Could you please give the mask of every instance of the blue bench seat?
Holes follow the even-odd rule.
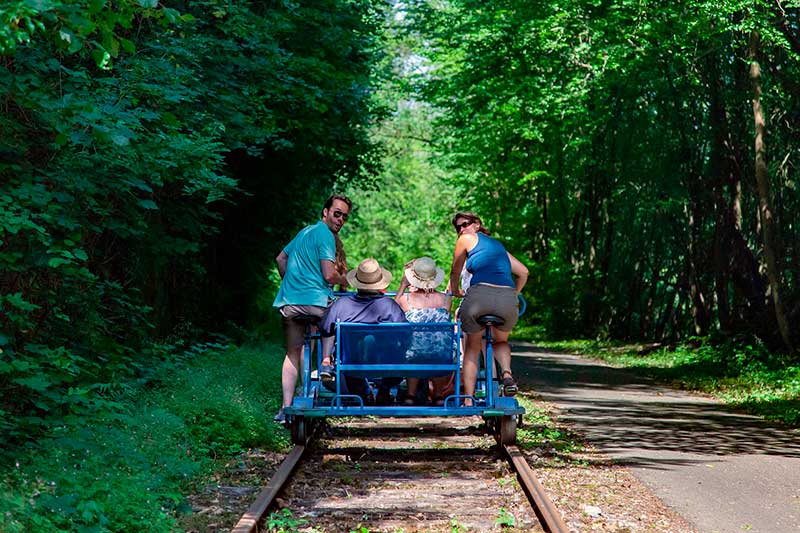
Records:
[[[458,323],[451,322],[423,323],[383,323],[378,325],[341,322],[337,324],[337,337],[336,350],[337,372],[343,372],[350,376],[372,379],[391,376],[426,378],[446,376],[458,371],[459,367],[460,338],[460,328]]]

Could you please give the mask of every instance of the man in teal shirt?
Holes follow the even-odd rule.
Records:
[[[273,305],[282,314],[286,343],[286,353],[282,369],[283,406],[274,419],[282,423],[285,419],[283,408],[291,405],[301,368],[305,326],[293,320],[296,316],[307,315],[322,317],[333,297],[331,286],[347,284],[346,267],[341,271],[336,268],[336,236],[346,221],[352,208],[352,201],[345,196],[335,194],[328,199],[323,207],[320,221],[301,230],[276,258],[282,282]]]

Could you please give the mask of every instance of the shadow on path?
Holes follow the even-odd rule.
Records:
[[[577,425],[588,440],[623,463],[655,468],[663,461],[673,464],[676,458],[664,452],[678,452],[696,455],[724,456],[742,454],[761,454],[800,458],[800,433],[768,423],[757,417],[740,413],[715,400],[674,390],[628,371],[574,356],[548,353],[526,344],[514,344],[514,369],[521,387],[539,394],[543,399],[558,404],[563,411],[562,419]],[[657,451],[659,456],[641,457],[645,451]]]
[[[757,417],[740,413],[713,399],[676,390],[626,370],[613,368],[603,363],[569,355],[549,353],[523,343],[515,343],[512,349],[515,374],[522,389],[531,391],[557,407],[559,419],[569,423],[601,453],[626,466],[659,497],[702,531],[720,533],[747,531],[769,533],[800,531],[800,431],[773,425]]]

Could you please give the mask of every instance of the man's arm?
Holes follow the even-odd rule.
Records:
[[[333,261],[327,260],[320,260],[321,269],[323,277],[326,283],[333,285],[347,285],[347,280],[345,275],[338,272]]]
[[[275,260],[277,264],[280,277],[283,278],[285,275],[288,262],[288,256],[285,251],[281,251],[279,255],[277,256]]]

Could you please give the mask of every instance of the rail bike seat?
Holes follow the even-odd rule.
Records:
[[[477,323],[484,327],[489,326],[503,326],[505,322],[503,318],[495,315],[488,314],[486,315],[479,316],[476,320]]]
[[[305,314],[301,314],[293,317],[292,316],[292,320],[297,323],[307,325],[305,326],[313,325],[317,325],[321,322],[322,318],[321,316],[311,315]]]
[[[373,325],[346,323],[338,323],[337,358],[341,369],[351,375],[369,378],[396,376],[428,378],[447,375],[457,370],[458,327],[456,323],[386,323]]]

